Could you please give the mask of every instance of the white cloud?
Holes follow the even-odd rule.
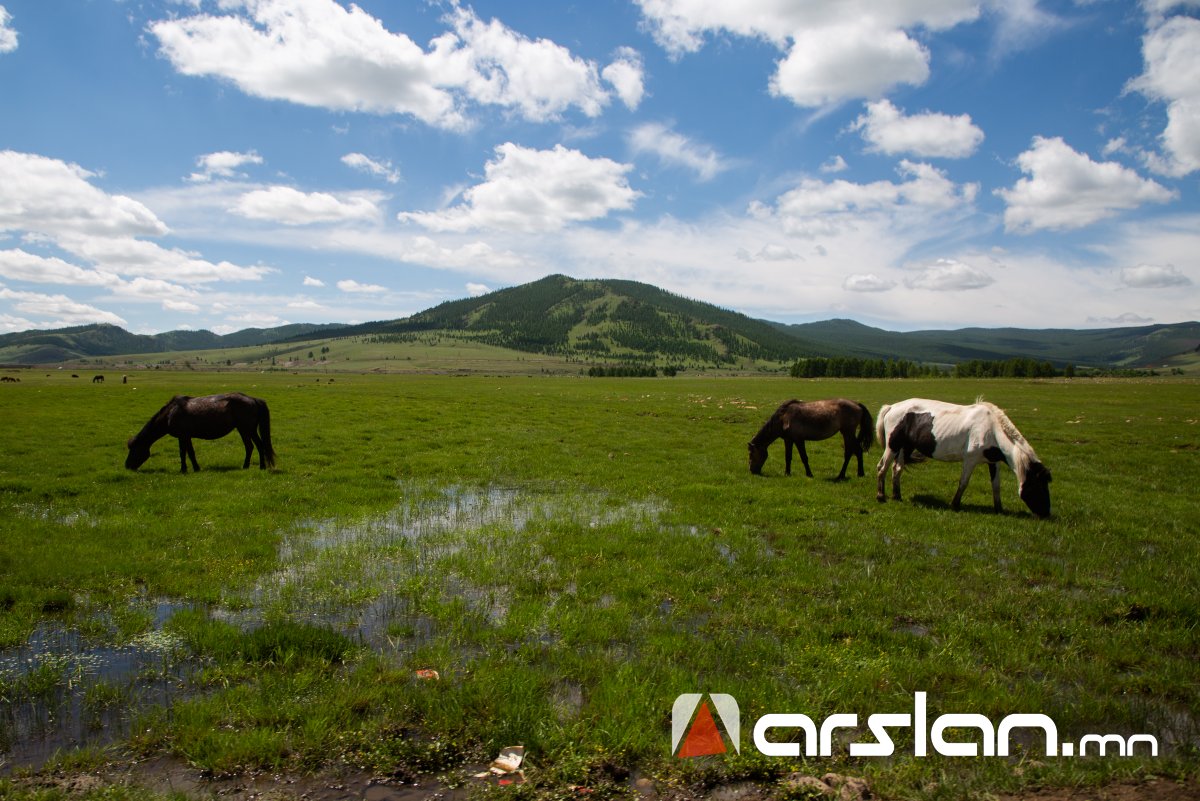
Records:
[[[701,181],[709,181],[729,166],[711,146],[695,142],[660,123],[646,123],[634,129],[629,136],[630,144],[635,153],[652,153],[667,165],[678,165],[695,172]]]
[[[348,293],[378,293],[387,292],[387,288],[380,285],[361,283],[352,279],[347,279],[336,282],[337,288],[342,291]]]
[[[4,6],[0,6],[0,54],[12,52],[16,50],[18,46],[18,36],[17,32],[11,25],[12,17],[10,13],[6,10]]]
[[[490,292],[491,290],[488,286],[480,283],[469,283],[466,284],[466,290],[470,297],[478,297]]]
[[[389,160],[379,161],[360,153],[350,153],[343,156],[341,162],[354,169],[381,177],[389,183],[394,184],[399,183],[401,179],[400,171],[394,167]]]
[[[604,68],[601,73],[602,78],[611,85],[627,108],[636,110],[644,96],[644,70],[640,54],[631,48],[623,47],[618,49],[614,61]]]
[[[825,162],[820,167],[820,171],[825,174],[834,174],[845,171],[848,167],[847,161],[840,155],[835,155]]]
[[[1192,280],[1173,265],[1155,265],[1144,264],[1133,267],[1123,268],[1120,273],[1121,283],[1125,286],[1133,288],[1163,288],[1187,286],[1192,285]]]
[[[211,180],[215,177],[224,178],[245,177],[237,172],[239,168],[249,164],[263,164],[263,159],[254,151],[243,153],[227,151],[219,151],[199,156],[196,162],[200,171],[189,176],[189,180],[196,182],[206,182]]]
[[[947,291],[970,290],[984,288],[994,283],[994,279],[984,271],[965,263],[952,259],[938,259],[935,263],[919,268],[914,275],[905,278],[904,284],[911,289],[923,289],[937,291]]]
[[[325,283],[319,279],[314,278],[306,275],[303,280],[303,285],[310,287],[324,287]]]
[[[200,13],[156,22],[149,26],[163,54],[181,74],[226,79],[250,95],[334,110],[409,115],[437,128],[462,129],[468,125],[467,108],[470,103],[508,108],[533,121],[553,120],[572,107],[589,116],[596,116],[609,101],[595,64],[546,39],[531,40],[496,21],[484,22],[471,9],[455,6],[444,19],[450,29],[433,40],[428,52],[403,33],[389,32],[380,21],[356,5],[346,8],[332,0],[233,0],[223,5],[233,13],[218,16]],[[619,91],[632,91],[629,74],[614,73]]]
[[[909,154],[925,157],[964,158],[973,154],[984,139],[983,131],[973,124],[968,114],[953,116],[929,112],[907,116],[886,99],[867,104],[867,112],[852,123],[849,129],[860,131],[870,150],[890,155]]]
[[[866,274],[853,274],[847,277],[843,283],[843,289],[854,292],[883,292],[892,289],[896,286],[896,282],[889,279],[885,279],[873,273]]]
[[[861,7],[851,3],[832,3],[825,0],[798,0],[794,2],[759,0],[731,3],[714,0],[637,0],[655,39],[674,57],[701,49],[707,35],[722,32],[765,40],[786,54],[770,81],[771,91],[803,107],[818,107],[857,97],[875,98],[898,84],[922,85],[929,75],[929,51],[905,30],[938,31],[979,18],[979,0],[900,0]]]
[[[775,219],[788,234],[800,236],[834,235],[863,224],[872,218],[902,224],[914,216],[926,218],[945,212],[968,209],[973,201],[978,188],[975,184],[956,185],[940,171],[926,164],[901,161],[900,172],[909,179],[899,183],[879,181],[868,184],[858,184],[839,179],[828,182],[815,179],[803,179],[798,187],[780,196],[773,208],[757,202],[751,204],[750,213],[761,219]]]
[[[1034,137],[1031,148],[1018,156],[1017,163],[1029,177],[1020,179],[1011,189],[994,190],[1007,204],[1004,216],[1006,230],[1024,233],[1040,230],[1064,230],[1082,227],[1149,202],[1162,203],[1173,199],[1177,194],[1153,181],[1141,178],[1136,172],[1115,162],[1098,163],[1072,149],[1060,138]]]
[[[751,262],[765,262],[802,261],[803,257],[796,253],[790,248],[784,245],[771,244],[763,246],[757,253],[752,254],[747,250],[739,248],[735,254],[740,261]]]
[[[1151,20],[1152,26],[1143,39],[1143,55],[1145,66],[1143,74],[1129,83],[1129,88],[1167,104],[1167,125],[1160,139],[1165,154],[1149,154],[1146,161],[1149,167],[1160,174],[1181,177],[1200,169],[1200,19],[1184,16],[1177,16],[1161,21]],[[1170,7],[1164,4],[1163,11]]]
[[[0,150],[0,230],[24,230],[52,236],[67,234],[104,236],[125,235],[133,236],[166,234],[167,228],[148,208],[126,196],[108,194],[88,183],[94,174],[77,165],[33,154]]]
[[[122,326],[127,324],[125,320],[116,314],[85,304],[79,303],[63,295],[49,295],[33,292],[13,290],[0,286],[0,299],[12,301],[14,309],[24,313],[51,318],[52,322],[43,322],[46,327],[61,327],[94,323],[108,323]]]
[[[803,107],[818,107],[857,97],[876,98],[898,84],[921,85],[927,80],[929,73],[929,51],[902,30],[887,30],[856,21],[823,29],[811,28],[797,32],[790,53],[779,63],[770,83],[771,92]]]
[[[271,221],[289,225],[303,225],[323,223],[374,221],[380,219],[380,210],[374,201],[361,195],[341,197],[322,192],[305,193],[286,186],[274,186],[266,189],[255,190],[242,195],[230,211],[250,219]]]
[[[112,287],[121,283],[121,279],[112,273],[84,269],[54,257],[42,257],[19,249],[0,250],[0,276],[8,279],[43,284],[57,284],[77,286],[91,286]]]
[[[557,145],[551,150],[533,150],[507,142],[494,148],[498,157],[486,164],[484,182],[463,191],[461,203],[441,211],[401,213],[398,219],[412,221],[434,231],[466,231],[476,229],[494,229],[532,233],[557,230],[571,223],[599,219],[612,212],[630,209],[640,193],[630,188],[625,175],[632,167],[604,158],[591,158],[578,151]]]
[[[221,281],[257,281],[276,270],[263,266],[244,267],[226,261],[212,262],[186,251],[165,248],[155,243],[130,237],[62,237],[58,243],[64,250],[96,264],[99,269],[124,275],[166,279],[188,283],[205,283]]]

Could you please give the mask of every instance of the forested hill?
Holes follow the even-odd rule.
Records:
[[[477,297],[447,302],[402,320],[368,324],[346,329],[347,334],[401,335],[435,331],[457,331],[485,343],[524,351],[575,356],[589,359],[722,365],[750,359],[784,362],[823,351],[772,324],[709,304],[681,297],[650,285],[626,280],[578,280],[558,274],[537,281]]]
[[[317,335],[343,327],[338,325],[294,324],[267,329],[248,328],[224,336],[205,330],[179,330],[151,335],[134,334],[112,324],[94,324],[50,330],[34,330],[0,335],[0,363],[25,364],[52,363],[93,357],[126,354],[138,354],[261,345],[298,336]]]

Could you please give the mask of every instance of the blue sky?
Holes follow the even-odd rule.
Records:
[[[1200,2],[1036,2],[1032,0],[741,0],[589,0],[585,2],[404,2],[316,0],[0,0],[0,332],[108,321],[141,333],[193,327],[223,332],[295,322],[355,322],[402,317],[443,302],[561,273],[580,278],[626,277],[767,319],[795,322],[847,317],[897,330],[971,326],[1100,327],[1200,319]]]

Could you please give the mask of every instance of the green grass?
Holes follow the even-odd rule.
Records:
[[[490,759],[503,745],[526,745],[535,785],[612,784],[630,768],[703,786],[740,777],[769,780],[797,769],[865,774],[884,797],[952,798],[1039,785],[1093,784],[1149,774],[1195,774],[1200,709],[1196,462],[1200,441],[1193,381],[817,381],[759,378],[598,379],[340,375],[332,386],[311,374],[135,373],[127,385],[31,375],[0,393],[9,420],[0,439],[0,642],[20,644],[38,621],[52,620],[119,641],[154,627],[136,605],[161,596],[202,604],[176,613],[165,629],[196,659],[198,695],[141,714],[131,746],[144,753],[170,752],[214,772],[359,766],[391,773],[439,772]],[[993,514],[986,472],[976,476],[958,514],[948,509],[959,467],[933,462],[905,471],[903,503],[877,504],[873,476],[878,446],[866,456],[868,477],[835,484],[840,443],[809,444],[815,479],[782,476],[782,445],[776,442],[761,478],[747,471],[746,443],[778,403],[790,397],[853,397],[872,408],[915,395],[968,403],[981,393],[1005,409],[1053,472],[1054,518],[1038,522],[1020,504],[1011,472],[1002,473],[1004,514]],[[907,712],[918,689],[929,693],[930,714],[1045,712],[1066,740],[1090,733],[1148,733],[1181,740],[1159,759],[1045,759],[1034,745],[1012,760],[916,759],[903,736],[891,760],[832,758],[802,763],[749,755],[752,722],[765,712],[803,712],[818,721],[833,713]],[[174,440],[162,440],[140,472],[123,470],[124,442],[174,393],[205,394],[236,388],[269,401],[278,469],[242,471],[238,438],[195,444],[202,472],[180,476]],[[742,705],[743,755],[722,760],[670,759],[670,705],[679,692],[731,692]],[[367,631],[357,625],[365,609],[379,618]],[[424,667],[439,671],[437,682],[414,677]],[[116,696],[94,689],[93,704]]]

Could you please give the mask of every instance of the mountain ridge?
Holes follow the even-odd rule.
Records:
[[[582,361],[720,367],[760,362],[785,363],[808,357],[849,357],[904,360],[946,365],[975,360],[998,361],[1025,357],[1062,366],[1120,368],[1156,365],[1179,355],[1200,353],[1200,321],[1101,329],[1067,329],[973,328],[892,332],[843,317],[798,325],[761,320],[705,302],[693,300],[645,283],[616,279],[577,279],[558,274],[471,298],[447,301],[408,317],[345,326],[334,324],[295,324],[268,329],[252,328],[221,336],[210,331],[173,331],[152,335],[132,334],[110,323],[0,335],[0,363],[36,364],[108,356],[236,347],[355,336],[408,340],[438,332],[518,351],[558,355]]]

